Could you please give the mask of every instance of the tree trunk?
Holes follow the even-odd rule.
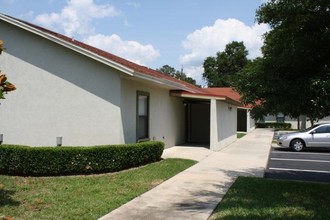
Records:
[[[300,130],[300,116],[298,116],[297,121],[297,129]]]
[[[306,129],[306,125],[307,117],[306,115],[301,115],[301,129]]]

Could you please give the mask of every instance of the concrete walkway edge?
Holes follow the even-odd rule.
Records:
[[[263,177],[267,163],[273,137],[273,131],[269,129],[255,129],[255,130],[218,152],[205,153],[204,149],[205,158],[195,165],[164,182],[151,190],[141,195],[106,215],[100,218],[100,220],[108,220],[112,219],[117,220],[149,220],[175,220],[185,219],[196,220],[207,220],[223,197],[229,188],[234,182],[238,176],[250,176]]]

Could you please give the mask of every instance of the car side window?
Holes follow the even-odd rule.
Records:
[[[330,126],[324,126],[317,128],[315,131],[315,133],[330,133]]]

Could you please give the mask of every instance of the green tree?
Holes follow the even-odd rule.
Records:
[[[192,78],[187,76],[183,71],[184,70],[179,71],[175,69],[175,68],[168,65],[165,65],[156,70],[168,75],[169,75],[180,80],[185,81],[194,85],[195,85],[199,86],[196,83],[196,82],[197,81]]]
[[[245,46],[243,42],[234,41],[226,45],[224,52],[217,52],[216,57],[207,57],[204,61],[203,65],[204,69],[203,77],[206,81],[209,87],[227,87],[232,85],[236,79],[237,74],[247,65],[248,61],[247,57],[248,53]]]
[[[240,76],[241,80],[234,86],[243,96],[243,100],[247,103],[253,104],[258,108],[258,112],[269,113],[276,113],[281,112],[286,115],[297,117],[300,115],[306,115],[313,120],[321,119],[326,116],[330,115],[330,100],[329,102],[330,87],[330,0],[270,0],[262,5],[257,11],[256,17],[259,23],[266,23],[270,25],[271,29],[265,36],[264,46],[262,47],[263,57],[252,63],[252,65],[244,69]]]
[[[1,70],[0,73],[0,99],[5,99],[4,94],[8,92],[12,91],[16,89],[15,85],[14,85],[11,83],[7,81],[7,79],[6,75],[1,73]],[[0,42],[0,55],[4,49],[3,45],[3,41],[1,39]]]
[[[238,91],[242,96],[241,101],[246,104],[252,104],[253,108],[251,112],[252,117],[257,120],[263,119],[264,116],[271,112],[272,109],[268,110],[265,105],[267,104],[264,99],[262,95],[266,92],[268,85],[264,84],[262,76],[262,70],[261,66],[263,61],[262,58],[257,58],[247,64],[245,68],[240,71],[236,80],[233,85],[234,89]]]
[[[177,70],[175,68],[168,65],[164,65],[158,69],[156,69],[156,70],[168,75],[173,76],[171,77],[175,77],[175,76],[177,72]]]

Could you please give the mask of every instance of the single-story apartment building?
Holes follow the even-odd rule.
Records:
[[[0,39],[4,41],[5,50],[0,56],[0,67],[3,73],[7,75],[10,82],[16,85],[17,90],[7,94],[5,100],[1,100],[0,111],[0,132],[3,136],[3,143],[37,146],[56,146],[56,137],[62,137],[62,144],[68,146],[80,146],[109,144],[132,143],[148,140],[163,141],[167,147],[185,143],[209,144],[211,150],[218,150],[236,140],[237,124],[237,112],[244,108],[239,101],[220,91],[213,91],[201,88],[140,65],[58,33],[0,13]]]

